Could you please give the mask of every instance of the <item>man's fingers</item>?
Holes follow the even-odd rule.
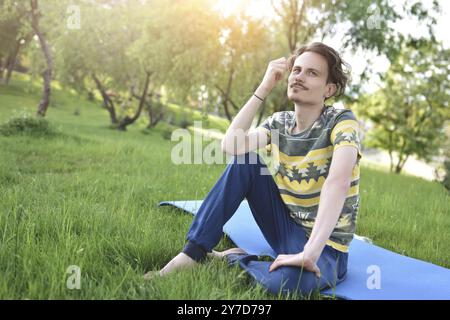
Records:
[[[271,65],[274,66],[284,67],[288,64],[287,63],[286,61],[275,61],[271,62]]]
[[[283,66],[276,66],[275,69],[278,70],[283,73],[285,72],[285,67]]]
[[[285,72],[287,69],[287,65],[285,64],[274,64],[273,67],[277,69],[281,69],[279,70]]]
[[[273,262],[270,266],[269,268],[269,272],[271,272],[277,269],[282,263],[282,257],[280,257],[280,254]]]
[[[317,265],[315,265],[314,270],[315,268],[314,272],[316,276],[316,277],[320,278],[321,276],[321,272]]]
[[[277,269],[278,267],[277,263],[276,262],[275,260],[270,266],[269,268],[269,272],[271,272]]]
[[[276,73],[277,80],[279,80],[284,76],[285,72],[286,71],[282,68],[276,67],[278,68],[274,68],[274,69]]]
[[[284,65],[276,64],[272,65],[271,64],[271,68],[275,70],[279,70],[284,72],[286,70]]]
[[[283,65],[287,64],[286,60],[278,61],[277,60],[272,63],[278,65]]]
[[[278,258],[270,265],[269,270],[269,272],[275,271],[277,269],[281,266],[284,265],[282,261],[282,259],[278,259]],[[311,271],[310,269],[309,271],[313,272],[317,278],[320,278],[321,276],[321,272],[317,265],[314,265],[314,266]]]

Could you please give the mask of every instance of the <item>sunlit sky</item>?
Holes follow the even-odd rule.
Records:
[[[226,16],[234,14],[240,11],[244,11],[248,14],[257,18],[271,18],[275,17],[270,0],[217,0],[216,8]],[[450,1],[440,0],[439,2],[443,13],[438,17],[435,29],[437,39],[442,41],[445,47],[450,48]],[[368,61],[367,55],[358,54],[358,52],[354,54],[349,51],[343,51],[344,59],[351,64],[354,75],[361,73]],[[418,26],[414,21],[403,20],[392,26],[404,34],[410,34],[419,35],[427,33],[425,26]],[[387,70],[389,66],[389,62],[386,58],[373,55],[369,58],[371,64],[376,72],[383,72]],[[335,37],[326,39],[323,41],[332,47],[342,50],[340,34],[338,33]],[[430,6],[432,0],[423,1],[424,6]],[[395,5],[401,8],[401,2],[392,0]],[[369,91],[375,90],[378,87],[375,85],[370,85]],[[313,39],[314,40],[320,41],[320,39]]]

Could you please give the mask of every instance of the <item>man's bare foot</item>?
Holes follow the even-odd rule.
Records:
[[[144,280],[149,280],[155,277],[160,276],[165,276],[175,271],[190,268],[195,266],[199,264],[194,260],[185,254],[181,252],[170,261],[159,271],[151,271],[145,274],[144,276]]]
[[[150,280],[154,278],[159,277],[161,276],[159,271],[150,271],[145,274],[144,273],[143,279],[146,280]]]
[[[246,253],[243,249],[239,248],[232,248],[224,251],[219,252],[219,251],[212,250],[212,253],[208,253],[209,258],[210,257],[222,259],[223,258],[230,254],[246,254]]]
[[[150,280],[156,277],[161,277],[169,274],[175,271],[189,268],[194,266],[198,264],[198,263],[184,253],[180,253],[172,259],[169,263],[167,263],[165,267],[159,271],[152,271],[148,272],[143,276],[145,280]],[[218,258],[221,259],[225,257],[229,254],[247,254],[244,250],[240,248],[233,248],[223,251],[219,252],[219,251],[212,250],[212,253],[207,253],[208,257]]]

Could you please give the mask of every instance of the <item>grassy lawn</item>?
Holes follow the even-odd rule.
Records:
[[[215,261],[184,272],[150,282],[142,282],[141,277],[145,271],[159,269],[181,250],[192,217],[175,209],[156,206],[163,200],[191,200],[204,198],[221,174],[226,165],[175,165],[170,161],[171,149],[175,143],[163,138],[163,125],[144,132],[146,119],[124,132],[109,129],[109,116],[98,104],[88,102],[74,94],[55,88],[54,100],[47,118],[61,133],[50,137],[34,137],[23,135],[0,137],[0,271],[2,275],[0,294],[1,299],[222,299],[267,299],[282,298],[265,293],[262,287],[251,285],[250,279],[237,267],[229,268],[224,261]],[[413,177],[395,175],[362,167],[360,188],[361,202],[357,234],[369,237],[377,244],[393,251],[450,268],[450,252],[447,247],[450,242],[450,198],[442,185]],[[16,77],[10,87],[0,86],[0,123],[24,109],[34,114],[41,90]],[[72,265],[81,267],[81,290],[69,290],[66,285],[68,275],[65,270]],[[225,238],[220,242],[218,250],[230,247],[231,242]],[[78,106],[81,115],[73,115]],[[217,129],[224,125],[218,120]]]

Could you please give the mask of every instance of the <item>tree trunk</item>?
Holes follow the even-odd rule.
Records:
[[[401,165],[400,167],[400,162],[398,162],[396,168],[395,167],[395,172],[396,174],[400,174],[402,169]]]
[[[393,133],[392,131],[389,131],[388,135],[389,139],[389,142],[388,151],[390,159],[390,171],[392,174],[393,170],[394,163],[393,158],[392,141],[392,137]]]
[[[118,122],[115,111],[115,107],[113,102],[108,95],[105,90],[102,84],[93,72],[92,77],[93,79],[96,84],[97,88],[100,92],[102,96],[104,105],[110,114],[111,122],[114,125],[118,123]]]
[[[3,61],[3,57],[0,53],[0,83],[4,82],[3,81],[4,68]]]
[[[148,129],[155,127],[159,121],[163,119],[164,114],[161,110],[157,115],[153,113],[151,105],[148,102],[147,106],[148,106],[149,113],[148,111],[149,119],[149,123],[147,127]]]
[[[390,164],[390,172],[392,173],[394,170],[394,163],[392,150],[389,150]]]
[[[7,71],[6,76],[4,80],[4,84],[8,85],[10,81],[16,62],[18,54],[20,50],[20,40],[21,39],[17,40],[13,51],[11,52],[6,61],[6,63],[5,67]]]
[[[275,1],[272,0],[271,3],[273,9],[280,18],[283,20],[287,30],[287,37],[289,49],[291,53],[295,50],[298,44],[299,34],[299,30],[301,30],[301,23],[304,18],[305,13],[307,5],[306,2],[308,0],[303,0],[299,9],[299,0],[278,1],[277,3],[281,4],[281,10],[279,10],[275,4]]]
[[[230,98],[229,94],[226,93],[220,86],[216,84],[215,86],[220,92],[224,101],[227,100],[232,106],[234,110],[239,111],[240,108],[238,107],[234,101]]]
[[[406,139],[403,139],[403,143],[400,149],[398,157],[398,161],[395,169],[395,173],[398,174],[400,173],[409,155],[406,155],[406,159],[402,159],[405,155],[405,149],[407,144]]]
[[[119,130],[126,131],[126,127],[131,124],[135,122],[139,117],[145,104],[147,96],[149,84],[150,80],[151,72],[146,72],[146,77],[144,86],[143,90],[143,94],[142,94],[140,99],[138,108],[134,116],[130,118],[130,117],[126,116],[122,119],[118,125],[117,129]]]
[[[234,73],[234,69],[232,64],[231,68],[227,83],[226,91],[224,92],[223,101],[224,110],[227,117],[230,122],[232,121],[232,117],[229,111],[228,106],[229,99],[227,98],[229,97],[232,85]]]
[[[228,108],[228,101],[225,96],[224,98],[223,96],[223,103],[225,114],[227,118],[231,123],[232,119],[232,118]]]
[[[157,115],[156,112],[153,107],[151,103],[151,101],[147,101],[147,106],[149,119],[149,123],[147,127],[148,129],[155,127],[159,121],[163,119],[164,113],[162,110],[157,110],[159,111]]]
[[[47,69],[44,71],[43,76],[44,84],[42,97],[38,107],[37,115],[44,117],[46,114],[47,109],[50,102],[51,88],[52,66],[52,59],[48,45],[46,40],[43,34],[40,29],[39,24],[39,15],[38,0],[30,0],[31,6],[32,27],[34,32],[37,36],[47,64]]]
[[[156,126],[158,122],[162,120],[164,116],[164,113],[161,109],[156,115],[156,112],[151,102],[152,94],[151,92],[148,96],[149,100],[146,99],[145,103],[147,108],[147,113],[149,120],[149,124],[148,122],[147,128],[150,129]],[[140,100],[141,98],[140,96],[136,94],[132,91],[132,96],[135,98]]]
[[[399,160],[396,167],[395,172],[396,173],[398,174],[401,173],[402,170],[409,156],[410,155],[402,155],[403,156],[399,157]],[[405,156],[405,158],[402,157]]]

